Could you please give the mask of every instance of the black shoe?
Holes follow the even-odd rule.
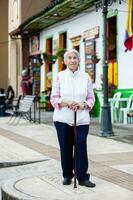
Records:
[[[70,185],[72,181],[71,180],[71,179],[66,177],[65,179],[64,177],[63,184],[64,185]]]
[[[79,185],[88,187],[93,188],[96,186],[96,185],[88,180],[83,181],[79,182]]]

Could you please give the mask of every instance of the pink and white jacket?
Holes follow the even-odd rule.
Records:
[[[88,74],[79,70],[78,70],[73,73],[72,71],[67,68],[67,69],[58,73],[56,81],[53,84],[51,96],[51,103],[55,109],[54,110],[53,120],[55,121],[67,123],[67,124],[72,125],[74,124],[74,112],[70,109],[66,107],[60,107],[59,102],[60,104],[62,100],[75,101],[81,103],[86,102],[88,105],[90,109],[82,110],[79,109],[77,112],[77,125],[82,125],[89,124],[90,122],[90,117],[89,113],[92,108],[94,104],[95,100],[92,84],[89,79]]]

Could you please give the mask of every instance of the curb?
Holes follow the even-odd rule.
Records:
[[[15,179],[13,180],[7,181],[6,183],[2,185],[1,190],[1,192],[2,200],[35,200],[34,198],[22,193],[20,193],[22,192],[15,189],[15,184],[17,181],[17,179]]]
[[[17,166],[31,164],[39,162],[41,162],[46,161],[51,159],[42,159],[42,160],[28,161],[23,161],[17,162],[19,161],[11,162],[0,162],[0,168],[12,167]]]

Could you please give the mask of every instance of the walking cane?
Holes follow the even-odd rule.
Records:
[[[78,112],[74,111],[74,188],[77,188],[76,177],[76,153],[77,139],[77,134],[76,123],[77,113]]]

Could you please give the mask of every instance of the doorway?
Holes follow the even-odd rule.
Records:
[[[59,49],[67,49],[67,32],[62,32],[64,33],[60,33],[59,38]],[[59,71],[61,71],[67,68],[65,67],[67,66],[65,66],[63,57],[59,57],[58,64],[59,62]]]
[[[118,73],[117,56],[117,16],[114,16],[107,19],[107,42],[108,40],[107,45],[107,52],[108,68],[108,76],[109,96],[110,96],[114,95],[112,94],[113,90],[117,88],[118,84]]]

